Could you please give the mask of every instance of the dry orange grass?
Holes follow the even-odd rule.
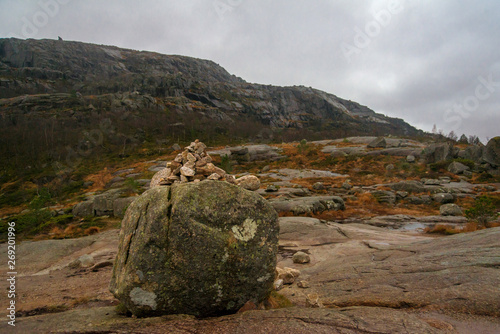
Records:
[[[420,216],[439,215],[439,210],[434,208],[430,208],[424,205],[415,205],[405,204],[391,205],[383,203],[378,203],[376,199],[369,193],[363,193],[358,195],[357,199],[349,199],[345,201],[346,209],[341,211],[334,211],[334,210],[317,213],[306,214],[306,216],[325,220],[342,220],[350,218],[371,218],[376,216],[380,216],[401,214],[419,217]],[[288,212],[278,214],[281,217],[293,216],[293,213]]]
[[[489,223],[485,226],[481,226],[476,222],[468,222],[467,224],[461,227],[459,226],[452,226],[444,224],[437,224],[433,227],[427,228],[423,232],[434,234],[439,234],[450,235],[454,234],[474,232],[480,230],[488,228],[500,227],[500,223],[497,222],[493,223]]]
[[[84,230],[84,235],[92,235],[100,232],[102,230],[98,227],[96,226],[92,226]]]

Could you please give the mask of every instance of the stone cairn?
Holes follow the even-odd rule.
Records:
[[[206,151],[207,145],[197,140],[188,145],[182,153],[179,153],[173,161],[167,162],[166,166],[167,168],[162,170],[155,174],[151,182],[151,187],[166,185],[170,185],[176,183],[199,182],[206,179],[213,180],[226,181],[230,183],[236,183],[234,177],[212,163],[212,159]]]

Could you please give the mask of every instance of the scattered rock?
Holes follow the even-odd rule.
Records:
[[[346,181],[342,184],[342,188],[346,190],[349,190],[353,188],[353,186],[348,182],[350,181]]]
[[[114,200],[113,205],[113,214],[114,216],[119,218],[123,218],[128,207],[138,196],[131,196],[133,197],[118,198]]]
[[[394,192],[381,190],[376,190],[378,191],[374,191],[371,193],[374,198],[380,203],[384,203],[395,204],[396,200],[396,195]]]
[[[259,178],[253,175],[247,175],[236,179],[236,184],[245,189],[252,191],[258,190],[260,187],[260,183],[261,185]]]
[[[298,281],[297,284],[298,287],[304,289],[310,288],[310,286],[308,282],[309,281],[302,280],[300,281]]]
[[[443,204],[452,203],[454,202],[454,198],[452,194],[448,193],[439,193],[433,195],[432,198],[434,201]]]
[[[167,314],[189,314],[201,317],[224,314],[237,311],[249,300],[257,304],[263,301],[273,288],[279,228],[275,211],[261,196],[225,182],[204,181],[196,183],[175,184],[171,186],[151,188],[131,204],[123,220],[118,254],[116,258],[110,288],[113,294],[136,316],[143,316]]]
[[[386,141],[384,137],[378,137],[367,145],[368,148],[386,148],[387,146],[387,145]]]
[[[397,191],[396,194],[397,198],[402,199],[406,198],[409,195],[408,192],[404,191]]]
[[[462,216],[463,214],[462,210],[461,209],[458,205],[454,204],[445,204],[440,206],[440,214],[443,216]]]
[[[310,261],[310,257],[308,254],[301,251],[300,251],[298,252],[297,252],[293,255],[292,259],[294,263],[302,264],[309,263]]]
[[[173,151],[178,151],[182,150],[181,146],[177,143],[176,143],[172,145],[171,148]]]
[[[112,189],[107,191],[102,194],[95,196],[93,202],[93,208],[95,216],[113,216],[114,213],[113,210],[114,201],[122,195],[123,191],[122,189]]]
[[[414,163],[416,160],[415,156],[411,155],[408,155],[406,159],[407,162],[410,163]]]
[[[300,276],[300,271],[290,268],[286,267],[282,268],[277,267],[276,270],[276,276],[279,281],[279,279],[283,280],[283,284],[288,285],[292,284],[295,282],[296,278]]]
[[[430,205],[432,202],[432,200],[430,196],[426,195],[421,195],[423,196],[411,196],[406,199],[408,203],[418,205]]]
[[[265,192],[277,192],[279,189],[279,187],[275,185],[271,184],[266,187]]]
[[[321,182],[317,182],[313,184],[312,188],[315,190],[320,191],[325,189],[324,184]]]
[[[72,210],[72,214],[77,217],[93,217],[94,215],[93,204],[93,200],[88,200],[76,204],[73,208]]]
[[[274,289],[277,291],[281,290],[284,286],[284,280],[282,279],[276,279],[278,280],[274,281],[273,286],[274,284]]]
[[[470,170],[471,169],[467,166],[459,162],[455,161],[448,166],[448,171],[454,174],[462,174],[466,171]]]
[[[483,160],[488,163],[492,166],[496,168],[500,167],[500,135],[489,140],[484,150],[483,156]]]
[[[391,188],[397,191],[405,191],[409,193],[420,193],[425,191],[424,185],[420,182],[412,180],[408,181],[403,181],[396,183],[388,185]]]
[[[441,185],[442,181],[437,179],[425,179],[427,178],[420,180],[425,184],[423,185],[437,186]]]
[[[318,294],[308,294],[306,297],[306,303],[308,307],[315,308],[324,308],[324,306],[320,299]]]
[[[388,164],[385,168],[387,172],[388,171],[389,172],[394,170],[395,168],[396,167],[392,164]]]
[[[427,163],[433,163],[447,160],[451,160],[458,155],[458,149],[455,149],[451,143],[436,143],[432,144],[426,148],[423,153]]]
[[[92,267],[95,263],[94,257],[92,255],[86,254],[87,255],[80,256],[80,257],[69,264],[68,267],[73,268],[87,268]]]

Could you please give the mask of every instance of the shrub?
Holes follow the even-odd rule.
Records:
[[[127,193],[135,193],[139,194],[141,191],[141,185],[135,179],[131,178],[127,178],[124,182],[124,185],[127,191]]]
[[[467,210],[465,212],[466,217],[478,223],[483,226],[487,226],[489,221],[493,220],[497,217],[496,208],[493,202],[493,199],[487,196],[481,196],[475,199],[474,206]]]
[[[230,157],[227,155],[223,155],[222,154],[221,159],[220,167],[228,173],[230,174],[232,172],[233,168]]]
[[[307,141],[306,139],[302,139],[298,145],[297,147],[300,154],[304,153],[308,146]]]

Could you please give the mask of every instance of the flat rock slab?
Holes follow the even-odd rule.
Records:
[[[325,307],[374,306],[393,308],[402,308],[431,309],[498,317],[500,313],[500,246],[500,228],[495,228],[436,239],[409,236],[406,240],[397,232],[378,233],[375,226],[371,232],[358,225],[341,225],[329,223],[332,229],[330,235],[337,236],[339,231],[352,240],[337,244],[311,246],[302,244],[298,241],[287,240],[289,246],[295,246],[295,250],[307,251],[311,257],[311,262],[306,265],[297,265],[285,256],[278,265],[299,269],[302,273],[300,278],[308,281],[311,288],[306,290],[308,294],[315,293]],[[293,285],[281,291],[296,303],[305,305],[306,298],[304,290]],[[306,235],[311,235],[312,224],[306,224],[308,231]],[[319,230],[325,237],[327,234],[323,227]],[[364,230],[365,237],[359,237]]]
[[[48,274],[50,271],[59,269],[64,267],[80,256],[86,254],[91,254],[97,256],[104,254],[115,256],[117,251],[118,235],[119,230],[111,230],[101,233],[81,238],[73,239],[33,241],[25,241],[17,246],[16,260],[16,268],[19,276],[41,275]],[[7,244],[0,244],[0,256],[7,259]]]
[[[263,311],[250,311],[239,314],[204,320],[199,320],[185,315],[138,319],[117,315],[113,307],[103,307],[91,309],[79,309],[57,314],[51,314],[19,319],[17,325],[11,333],[131,333],[190,333],[209,334],[213,333],[228,334],[238,333],[245,334],[263,333],[278,334],[286,333],[321,334],[345,334],[378,333],[382,334],[415,333],[424,334],[443,333],[437,329],[432,327],[425,321],[416,316],[400,310],[381,309],[374,307],[355,307],[336,309],[306,309],[297,307]]]
[[[264,173],[260,174],[260,177],[270,177],[284,181],[287,181],[295,179],[304,178],[314,178],[337,177],[348,177],[348,175],[344,175],[328,171],[320,170],[310,170],[306,169],[302,170],[295,169],[291,169],[285,168],[287,169],[280,169],[276,171],[269,173]]]
[[[304,197],[288,199],[281,199],[281,198],[269,200],[269,202],[274,208],[279,213],[291,212],[295,215],[310,213],[318,213],[330,210],[343,210],[345,206],[343,199],[337,196],[312,196],[308,197]]]

